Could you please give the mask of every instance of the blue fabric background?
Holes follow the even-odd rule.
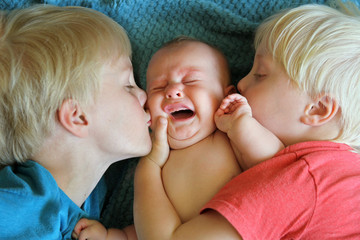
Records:
[[[36,3],[43,3],[63,6],[70,5],[83,6],[95,9],[102,12],[111,17],[125,28],[131,40],[133,49],[133,61],[135,76],[140,86],[145,87],[145,74],[148,62],[154,52],[165,42],[179,35],[189,35],[212,43],[220,48],[228,58],[232,72],[232,78],[234,83],[241,79],[248,71],[251,65],[253,53],[252,44],[253,33],[257,25],[265,18],[281,9],[292,7],[307,3],[320,3],[334,6],[335,0],[224,0],[95,0],[91,1],[87,0],[23,0],[17,1],[3,0],[0,4],[0,9],[9,9],[26,6]]]
[[[10,9],[27,6],[36,3],[42,3],[63,6],[68,5],[83,6],[95,9],[102,12],[111,17],[125,28],[130,38],[133,49],[133,61],[135,78],[141,87],[145,88],[145,74],[148,62],[154,52],[165,42],[179,35],[189,35],[209,42],[219,47],[226,55],[230,64],[233,84],[235,84],[250,70],[254,52],[252,46],[253,33],[260,22],[270,15],[282,9],[297,6],[308,3],[317,3],[335,6],[335,0],[96,0],[92,1],[86,0],[46,0],[42,1],[30,0],[22,0],[18,1],[2,0],[0,4],[0,9]],[[133,174],[137,161],[122,161],[112,166],[106,174],[109,187],[112,191],[108,199],[103,215],[103,221],[107,226],[116,227],[123,227],[132,222]],[[360,0],[354,0],[360,6]]]

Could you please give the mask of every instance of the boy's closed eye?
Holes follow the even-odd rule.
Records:
[[[261,80],[265,78],[266,76],[266,74],[257,73],[253,74],[253,75],[256,81],[257,80]]]
[[[125,86],[127,90],[128,89],[130,91],[135,88],[133,85],[129,84]]]

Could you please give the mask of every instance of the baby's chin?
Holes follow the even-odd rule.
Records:
[[[204,131],[200,131],[186,138],[175,138],[171,136],[172,135],[168,133],[168,141],[170,149],[177,150],[183,149],[191,146],[198,143],[208,137],[211,133],[203,132]]]
[[[201,140],[199,140],[194,138],[179,140],[172,138],[169,135],[168,137],[168,141],[170,149],[177,150],[186,148],[191,146],[195,144]]]
[[[183,149],[191,146],[203,140],[212,134],[215,130],[215,125],[212,127],[185,127],[187,126],[182,127],[178,127],[176,128],[170,124],[169,123],[167,134],[168,132],[168,139],[169,147],[174,150],[179,149]]]

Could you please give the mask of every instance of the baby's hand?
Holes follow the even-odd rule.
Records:
[[[169,147],[167,139],[167,128],[168,120],[164,117],[159,117],[157,120],[156,129],[153,131],[152,136],[152,149],[150,153],[146,156],[143,158],[153,162],[159,166],[161,168],[164,166],[168,158],[169,154]]]
[[[218,110],[216,111],[215,116],[215,121],[217,128],[226,133],[228,132],[236,121],[242,117],[247,116],[252,117],[252,113],[250,105],[248,103],[246,98],[239,94],[236,93],[234,94],[229,95],[225,98],[224,98]]]
[[[106,239],[107,235],[107,230],[100,222],[83,218],[79,220],[74,229],[72,234],[72,238],[80,240],[91,240],[89,239],[99,240]]]

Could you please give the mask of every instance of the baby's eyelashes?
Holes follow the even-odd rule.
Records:
[[[184,79],[183,84],[188,85],[194,84],[200,80],[195,79],[193,80],[185,80]]]
[[[166,87],[166,85],[159,85],[151,87],[149,89],[150,94],[152,92],[163,91]]]

